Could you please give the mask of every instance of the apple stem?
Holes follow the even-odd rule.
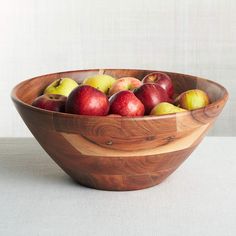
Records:
[[[62,78],[61,78],[57,81],[57,85],[56,83],[55,87],[59,86],[62,80]]]

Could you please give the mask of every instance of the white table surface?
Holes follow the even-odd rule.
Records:
[[[39,235],[82,235],[104,236],[129,235],[142,236],[150,235],[213,236],[236,235],[236,137],[206,137],[190,157],[184,162],[180,168],[161,184],[151,188],[143,190],[126,192],[114,192],[94,190],[76,184],[52,161],[34,139],[0,139],[0,235],[22,235],[26,236]]]

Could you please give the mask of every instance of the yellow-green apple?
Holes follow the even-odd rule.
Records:
[[[156,84],[152,83],[148,83],[144,84],[138,88],[137,87],[134,91],[135,96],[142,102],[145,108],[145,113],[146,115],[150,114],[150,113],[154,106],[155,106],[161,102],[168,102],[169,100],[169,98],[165,90],[160,86]]]
[[[116,80],[116,79],[111,76],[103,74],[104,75],[97,75],[90,77],[86,78],[83,82],[84,85],[89,85],[101,91],[106,94],[107,94],[112,85]]]
[[[65,111],[65,106],[67,99],[67,97],[62,95],[54,94],[45,94],[38,97],[33,101],[32,105],[39,108],[52,111],[63,112]]]
[[[74,88],[78,87],[78,85],[76,81],[70,78],[61,78],[56,80],[49,85],[48,85],[44,91],[44,94],[56,94],[63,95],[68,97],[68,96]]]
[[[125,90],[134,90],[135,88],[140,87],[143,83],[139,80],[133,77],[123,77],[116,80],[111,87],[109,91],[109,96],[110,96],[120,91]]]
[[[118,115],[131,117],[138,116],[143,116],[145,111],[144,106],[140,100],[130,91],[128,90],[124,90],[112,95],[109,99],[110,105],[110,109],[109,113],[112,114],[118,114]]]
[[[193,90],[189,90],[182,93],[176,98],[175,103],[177,105],[181,107],[182,108],[189,110],[193,110],[207,106],[210,103],[208,95],[204,91],[197,89],[191,89]]]
[[[109,110],[109,102],[107,97],[104,93],[99,90],[94,88],[94,87],[87,85],[82,85],[72,91],[68,97],[66,105],[66,112],[76,114],[82,115],[99,116],[104,116],[108,114]]]
[[[166,73],[160,72],[154,72],[145,76],[142,81],[144,82],[142,83],[155,83],[161,86],[167,93],[171,99],[174,93],[174,89],[173,84],[171,79]]]
[[[162,102],[158,104],[151,110],[150,116],[151,115],[156,115],[156,116],[168,114],[177,113],[187,111],[186,109],[183,109],[172,104],[167,102]]]

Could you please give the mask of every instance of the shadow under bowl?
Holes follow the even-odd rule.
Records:
[[[150,187],[160,183],[179,167],[182,162],[187,158],[201,141],[222,110],[228,98],[228,94],[225,88],[214,82],[194,76],[176,73],[166,72],[172,79],[175,91],[177,94],[190,89],[201,89],[209,94],[211,104],[201,109],[163,116],[148,116],[132,118],[122,117],[96,116],[85,116],[47,111],[31,106],[33,100],[41,95],[46,86],[58,78],[69,77],[80,83],[87,77],[101,72],[118,78],[126,76],[136,77],[141,80],[146,75],[155,71],[147,70],[125,69],[94,69],[63,72],[40,76],[22,82],[13,89],[11,96],[16,107],[23,120],[31,132],[43,148],[49,155],[68,175],[81,184],[93,188],[107,190],[135,190]]]

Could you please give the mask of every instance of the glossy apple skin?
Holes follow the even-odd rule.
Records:
[[[151,110],[158,104],[162,102],[169,102],[169,98],[166,92],[163,88],[158,85],[154,83],[146,83],[148,84],[144,84],[138,88],[134,90],[134,93],[137,98],[142,102],[145,108],[145,113],[146,115],[150,114]]]
[[[182,112],[186,111],[188,110],[183,109],[172,104],[167,102],[162,102],[158,104],[152,109],[152,110],[150,114],[151,115],[157,115],[155,116],[170,114]]]
[[[59,112],[64,112],[65,110],[65,106],[67,99],[67,97],[62,95],[54,94],[45,94],[38,97],[33,101],[32,106],[34,106],[42,109]]]
[[[91,77],[87,77],[83,82],[84,85],[89,85],[97,89],[106,94],[107,94],[112,85],[116,80],[116,79],[111,76],[105,74],[99,75],[99,74]]]
[[[143,83],[139,80],[133,77],[123,77],[121,78],[116,80],[116,81],[111,87],[109,91],[109,96],[110,96],[120,91],[125,90],[133,90],[138,87],[140,87]]]
[[[48,85],[44,91],[44,94],[57,94],[62,95],[68,97],[70,93],[74,88],[78,87],[78,85],[76,81],[70,78],[61,78],[56,80],[49,85]]]
[[[102,92],[88,85],[82,85],[72,91],[69,96],[67,100],[66,107],[66,112],[76,114],[82,115],[99,116],[104,116],[108,114],[109,110],[109,102],[107,96]]]
[[[172,98],[174,93],[174,89],[173,84],[171,79],[167,74],[160,72],[154,72],[145,76],[142,81],[144,83],[155,83],[162,87],[167,93],[170,98]]]
[[[197,109],[202,108],[208,105],[210,102],[208,95],[204,91],[197,89],[193,89],[184,92],[177,97],[175,101],[175,104],[180,106],[182,108],[189,110],[193,110]]]
[[[144,105],[142,103],[131,91],[127,90],[123,91],[121,91],[113,95],[109,98],[110,105],[110,109],[109,113],[111,114],[115,114],[123,116],[132,117],[139,116],[143,116],[145,111]]]

